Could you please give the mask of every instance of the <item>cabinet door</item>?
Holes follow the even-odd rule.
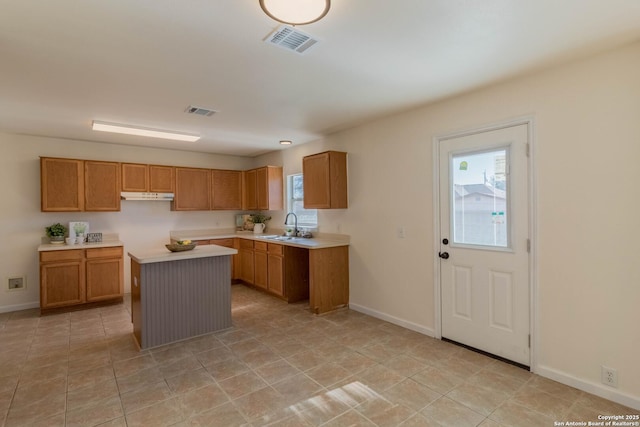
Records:
[[[95,259],[86,261],[86,300],[90,302],[116,298],[123,296],[123,258],[117,258]]]
[[[86,249],[86,263],[85,267],[86,273],[86,299],[88,302],[97,301],[122,297],[124,293],[124,276],[123,247],[107,247],[105,248],[94,248]]]
[[[120,193],[121,189],[120,178],[120,164],[115,162],[88,161],[84,161],[84,165],[85,171],[84,175],[85,185],[85,211],[120,211]]]
[[[269,254],[268,257],[268,290],[278,295],[283,296],[284,294],[284,264],[282,256]]]
[[[217,210],[242,210],[242,172],[229,170],[212,170],[212,209]]]
[[[84,208],[84,172],[82,160],[50,158],[40,158],[41,174],[41,210],[44,212],[61,212],[82,211]]]
[[[121,176],[122,191],[131,192],[145,192],[149,191],[149,183],[148,166],[144,164],[122,163],[121,168]]]
[[[243,171],[243,209],[248,210],[254,210],[258,208],[257,205],[256,180],[256,170]]]
[[[257,209],[264,210],[283,210],[283,176],[281,167],[268,166],[256,170],[256,187]]]
[[[334,151],[331,151],[305,157],[303,159],[304,191],[304,208],[329,209],[337,209],[348,208],[347,177],[347,153]]]
[[[267,259],[268,257],[266,252],[259,251],[255,251],[254,254],[255,272],[254,281],[254,285],[267,290],[268,278],[268,266]]]
[[[171,166],[148,165],[149,173],[149,192],[168,193],[174,193],[175,189],[175,168]]]
[[[265,210],[269,209],[268,177],[267,167],[263,167],[256,170],[256,189],[257,209]]]
[[[330,190],[329,167],[329,153],[322,153],[316,155],[303,157],[303,175],[304,197],[304,207],[309,209],[312,208],[330,208]]]
[[[238,254],[240,258],[240,279],[244,282],[250,284],[254,284],[254,254],[253,250],[244,249],[240,249]]]
[[[78,304],[85,302],[85,279],[84,262],[80,260],[55,263],[41,264],[40,269],[40,274],[41,308],[52,308]]]
[[[176,180],[175,192],[173,206],[173,210],[210,210],[210,205],[211,183],[210,170],[206,169],[190,168],[175,168]]]

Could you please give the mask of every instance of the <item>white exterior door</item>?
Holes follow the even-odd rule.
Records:
[[[527,146],[528,130],[526,124],[522,124],[439,141],[440,201],[440,263],[441,325],[442,337],[479,349],[526,366],[530,365],[529,335],[530,331],[530,301],[528,241],[529,211]]]

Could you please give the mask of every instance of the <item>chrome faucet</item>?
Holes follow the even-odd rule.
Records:
[[[288,219],[290,215],[293,215],[294,217],[294,236],[297,236],[298,231],[298,227],[297,225],[298,221],[296,213],[290,212],[286,215],[284,224],[287,225],[288,225]]]

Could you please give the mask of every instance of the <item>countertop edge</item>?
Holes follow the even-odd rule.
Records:
[[[67,250],[90,249],[95,248],[118,247],[123,247],[124,243],[120,241],[102,241],[104,242],[91,243],[75,244],[71,245],[63,244],[42,244],[38,246],[38,252],[52,251]]]
[[[128,256],[133,260],[140,264],[143,264],[174,261],[210,257],[230,255],[235,255],[238,251],[235,249],[223,247],[215,245],[211,245],[207,246],[200,246],[188,251],[176,252],[171,252],[166,249],[157,249],[144,251],[140,251],[137,255],[130,252],[128,252]]]
[[[180,240],[184,240],[188,239],[193,241],[202,240],[210,240],[232,238],[240,238],[248,240],[259,241],[296,247],[310,249],[310,250],[344,246],[350,246],[349,237],[337,240],[319,237],[297,242],[267,239],[261,236],[272,235],[269,233],[260,234],[246,233],[241,233],[207,234],[190,235],[187,231],[183,234],[177,233],[171,236],[172,239]]]

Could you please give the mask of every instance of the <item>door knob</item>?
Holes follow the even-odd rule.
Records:
[[[449,257],[449,253],[447,252],[439,252],[439,257],[443,259],[448,259]]]

